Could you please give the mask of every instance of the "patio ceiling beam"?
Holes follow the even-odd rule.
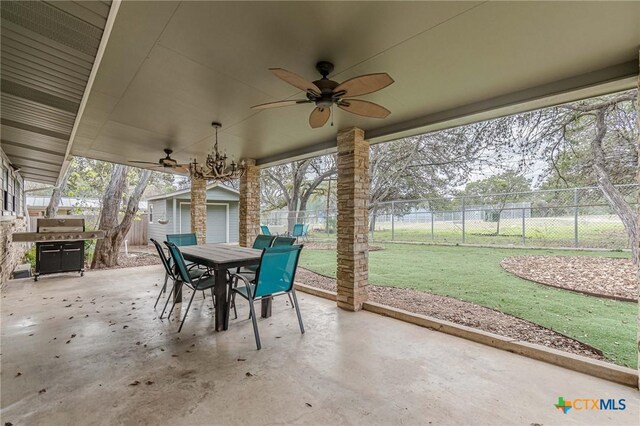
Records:
[[[411,120],[367,131],[368,142],[372,144],[385,142],[416,135],[460,126],[571,102],[578,100],[633,88],[636,84],[639,72],[637,62],[633,60],[624,63],[524,90],[416,118]],[[261,167],[267,167],[316,156],[335,153],[337,149],[336,140],[328,140],[310,146],[258,159],[257,164]]]

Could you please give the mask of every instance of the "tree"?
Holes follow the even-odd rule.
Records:
[[[615,185],[632,181],[638,166],[638,155],[636,144],[638,136],[636,100],[638,96],[637,89],[523,114],[518,116],[520,133],[518,140],[522,154],[532,157],[539,156],[547,158],[550,164],[547,171],[548,179],[567,184],[572,181],[597,184],[608,203],[621,220],[629,239],[635,263],[638,258],[638,245],[637,214],[624,195]]]
[[[287,164],[264,169],[262,175],[262,194],[271,209],[287,206],[288,212],[288,231],[292,232],[294,224],[304,220],[304,216],[310,197],[319,190],[319,186],[327,179],[337,174],[335,155],[330,155],[292,162]]]
[[[492,207],[492,211],[495,212],[496,227],[496,231],[495,235],[500,235],[500,226],[502,213],[508,202],[516,202],[522,199],[522,195],[513,193],[530,191],[531,187],[531,182],[517,171],[508,171],[478,181],[472,182],[466,185],[463,195],[468,196],[481,196],[480,201],[483,205],[490,204]]]
[[[386,143],[370,146],[370,229],[374,230],[376,217],[383,204],[392,201],[439,197],[452,191],[467,180],[469,175],[483,168],[494,167],[501,162],[503,153],[495,149],[496,135],[508,131],[505,123],[496,121],[480,123],[402,139]],[[400,203],[395,205],[395,213],[403,213],[416,204]],[[428,209],[440,208],[429,201]]]
[[[118,256],[119,250],[137,212],[139,203],[149,181],[151,170],[140,170],[136,184],[128,197],[125,210],[120,220],[121,208],[127,188],[127,180],[130,170],[127,166],[117,164],[112,167],[110,178],[102,198],[102,207],[98,229],[105,231],[105,238],[97,241],[92,262],[91,268],[111,267],[118,264]]]
[[[45,218],[54,218],[57,214],[58,208],[61,201],[62,194],[66,186],[68,178],[70,174],[70,168],[68,168],[58,186],[54,187],[53,191],[48,204],[45,211]]]

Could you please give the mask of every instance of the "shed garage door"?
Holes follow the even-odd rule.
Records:
[[[222,205],[218,204],[215,205],[207,204],[207,234],[206,243],[222,243],[227,242],[228,233],[227,212],[228,207],[226,204]],[[179,232],[182,233],[186,233],[191,232],[191,224],[190,203],[185,203],[180,203]]]

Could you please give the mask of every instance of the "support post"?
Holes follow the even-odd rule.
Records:
[[[431,240],[433,241],[435,240],[434,227],[434,217],[435,213],[432,209],[431,211]]]
[[[579,209],[578,205],[579,201],[578,188],[575,188],[574,191],[574,245],[575,247],[579,247],[579,230],[578,232],[579,224]]]
[[[465,199],[466,198],[462,197],[462,243],[465,243],[466,239],[465,219],[465,209],[466,211]]]
[[[391,230],[392,234],[391,239],[393,242],[395,239],[395,203],[393,200],[391,203],[391,224],[392,228]]]
[[[203,179],[199,179],[192,175],[191,178],[191,202],[190,206],[191,226],[191,232],[195,233],[198,244],[206,244],[207,213],[207,209],[206,200],[207,196],[206,191],[207,181]]]
[[[239,223],[239,245],[243,247],[252,247],[254,240],[259,233],[260,229],[260,171],[256,164],[255,160],[245,160],[246,167],[244,175],[240,179]]]
[[[524,246],[526,243],[526,209],[524,208],[522,208],[522,245]]]
[[[355,311],[362,309],[362,305],[367,299],[368,273],[368,214],[369,192],[369,144],[364,138],[364,131],[355,127],[337,132],[337,205],[338,209],[337,220],[337,305],[344,309]]]

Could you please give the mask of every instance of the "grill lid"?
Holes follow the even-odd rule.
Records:
[[[38,218],[37,223],[37,233],[63,232],[85,232],[84,218]]]

